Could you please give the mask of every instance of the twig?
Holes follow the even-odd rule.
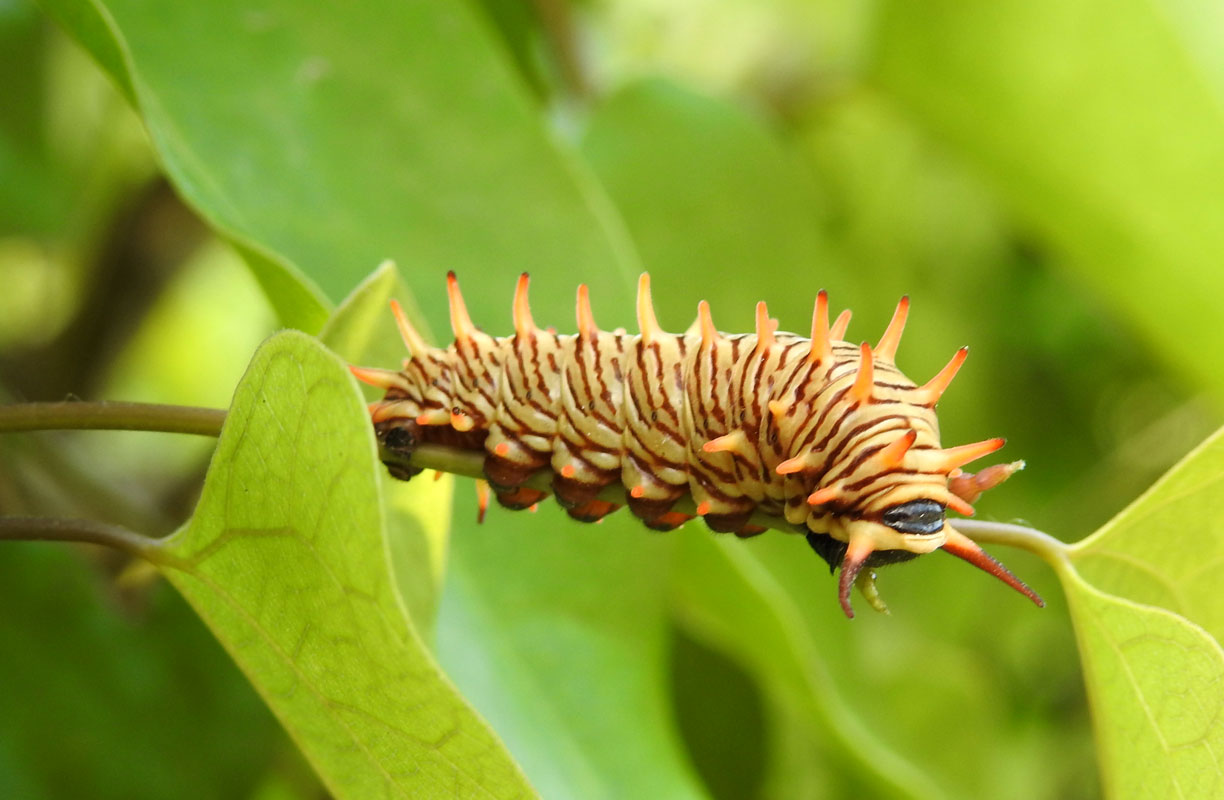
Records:
[[[953,523],[956,530],[979,543],[992,544],[1000,544],[1027,550],[1037,555],[1057,570],[1069,566],[1069,547],[1063,542],[1039,530],[1016,524],[965,519],[959,519]]]
[[[226,411],[216,409],[143,403],[66,401],[62,402],[38,402],[0,405],[0,432],[8,432],[69,429],[133,430],[191,434],[215,437],[219,436]]]
[[[90,520],[25,517],[0,517],[0,540],[15,541],[49,541],[87,543],[105,546],[156,563],[165,562],[159,541],[133,532],[119,526]]]
[[[225,415],[224,410],[170,405],[112,402],[61,402],[0,405],[0,432],[29,431],[55,429],[112,429],[154,431],[219,436]],[[38,539],[91,542],[106,545],[149,559],[156,541],[115,526],[86,521],[10,518],[0,520],[0,539]],[[962,519],[954,523],[957,530],[978,542],[1016,547],[1033,552],[1058,570],[1069,564],[1068,546],[1048,534],[1020,525]],[[434,469],[474,478],[483,478],[484,453],[428,444],[419,446],[408,459],[383,449],[380,456],[389,463],[402,463],[417,469]],[[797,528],[778,516],[759,513],[752,515],[751,524],[792,532]],[[601,491],[599,499],[623,505],[627,497],[622,485],[612,484]],[[553,474],[545,468],[531,477],[525,485],[549,492]],[[687,496],[675,503],[674,511],[695,515],[695,503]],[[154,554],[152,561],[164,554]]]

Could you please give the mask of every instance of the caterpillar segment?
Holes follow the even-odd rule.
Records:
[[[967,357],[964,347],[927,383],[917,386],[894,364],[910,308],[904,297],[876,346],[846,342],[849,310],[830,324],[827,293],[817,294],[809,338],[781,331],[763,303],[758,304],[754,333],[728,334],[717,330],[708,303],[700,302],[694,324],[682,334],[664,332],[656,318],[647,274],[640,277],[637,302],[639,334],[598,329],[586,285],[577,290],[577,334],[565,335],[536,326],[528,302],[529,276],[520,276],[512,303],[513,335],[496,339],[472,324],[453,272],[446,276],[454,343],[444,349],[429,347],[393,300],[392,309],[409,354],[398,371],[353,366],[354,376],[386,392],[383,400],[370,406],[379,443],[397,458],[387,460],[397,478],[407,479],[417,472],[402,463],[422,442],[484,453],[484,474],[499,504],[513,509],[532,508],[549,493],[526,485],[535,473],[551,471],[551,492],[574,519],[595,523],[620,506],[599,496],[607,486],[622,484],[629,511],[655,530],[672,530],[695,516],[674,507],[685,496],[710,529],[748,537],[773,527],[799,532],[838,575],[838,599],[851,618],[850,587],[857,585],[873,607],[884,610],[874,585],[874,569],[941,549],[975,565],[1043,606],[1037,594],[947,522],[947,511],[970,515],[977,497],[1023,467],[1023,462],[995,465],[973,475],[962,467],[1001,448],[1002,438],[943,449],[934,408]]]

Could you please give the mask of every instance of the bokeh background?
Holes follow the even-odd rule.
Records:
[[[1003,435],[1028,468],[978,503],[980,517],[1025,522],[1071,542],[1099,527],[1222,422],[1224,258],[1224,21],[1208,6],[1157,0],[934,3],[773,0],[482,0],[437,13],[373,2],[336,18],[278,3],[191,10],[106,3],[117,37],[108,40],[72,2],[0,1],[0,397],[7,400],[110,398],[224,407],[256,344],[283,324],[312,331],[382,258],[395,257],[425,322],[444,341],[443,273],[457,269],[473,315],[489,332],[507,333],[514,275],[531,270],[536,321],[570,331],[575,284],[590,282],[598,322],[633,329],[632,284],[639,268],[651,269],[660,321],[684,329],[705,297],[721,330],[747,330],[761,298],[787,329],[805,331],[816,290],[855,310],[849,338],[876,340],[902,293],[914,303],[899,365],[921,382],[966,343],[973,354],[940,408],[945,444]],[[700,604],[700,525],[657,538],[625,519],[583,529],[550,507],[531,517],[494,510],[483,528],[461,481],[437,628],[438,658],[548,796],[630,796],[653,785],[718,797],[1094,797],[1099,792],[1086,702],[1066,606],[1047,567],[1023,552],[1000,555],[1050,601],[1044,612],[939,554],[884,573],[880,585],[894,615],[839,619],[833,581],[800,541],[777,535],[719,545],[762,600],[733,643]],[[213,639],[172,590],[112,554],[65,547],[6,545],[0,552],[0,797],[322,797],[309,768]],[[0,438],[0,512],[98,518],[162,536],[190,515],[212,442],[164,435],[105,433]],[[798,704],[751,635],[778,622],[800,657],[812,693]],[[666,756],[625,776],[588,754],[635,732]],[[648,720],[615,706],[620,690],[655,704]],[[884,781],[893,759],[922,778]]]

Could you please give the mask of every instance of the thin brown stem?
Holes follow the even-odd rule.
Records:
[[[48,541],[86,543],[104,546],[157,563],[165,560],[157,540],[146,537],[115,525],[89,520],[28,517],[0,517],[0,541]]]

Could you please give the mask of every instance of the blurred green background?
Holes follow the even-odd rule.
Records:
[[[661,323],[684,329],[704,297],[723,331],[750,329],[755,300],[802,333],[818,289],[856,312],[848,338],[876,340],[902,293],[914,301],[899,366],[922,382],[965,343],[973,354],[940,408],[946,445],[1001,435],[1029,468],[977,504],[981,518],[1023,521],[1071,542],[1093,532],[1220,423],[1224,400],[1219,299],[1224,293],[1224,72],[1219,21],[1208,8],[1157,0],[932,3],[777,0],[485,0],[442,10],[373,3],[339,14],[275,3],[189,8],[46,3],[0,0],[0,397],[7,400],[110,398],[224,407],[256,344],[282,323],[312,331],[381,258],[394,257],[437,341],[444,341],[443,273],[456,268],[474,318],[492,333],[507,334],[514,274],[530,269],[536,322],[571,331],[573,287],[587,281],[601,326],[632,325],[633,276],[649,268]],[[633,780],[590,755],[608,732],[643,726],[642,745],[674,750],[675,775],[637,775],[717,797],[1095,797],[1099,791],[1076,647],[1056,581],[1044,565],[1022,552],[1001,556],[1050,601],[1043,612],[938,554],[883,575],[880,585],[894,615],[839,619],[832,579],[800,541],[776,535],[726,547],[798,652],[817,699],[798,705],[747,621],[740,628],[706,610],[698,527],[655,538],[626,519],[582,529],[551,507],[532,517],[493,510],[482,529],[461,481],[436,637],[439,660],[547,796],[628,796]],[[321,797],[323,791],[256,695],[175,593],[110,554],[75,548],[6,545],[0,553],[0,797]],[[0,438],[0,512],[106,519],[155,536],[170,532],[190,515],[212,442],[164,435],[101,433]],[[548,625],[567,616],[633,630],[633,646],[605,659],[588,631]],[[628,720],[590,694],[603,686],[648,697],[656,716]],[[863,766],[884,753],[924,776],[890,785]],[[617,686],[616,658],[657,668],[652,684]],[[566,715],[587,706],[591,719],[575,728]],[[633,581],[601,584],[600,569]]]

